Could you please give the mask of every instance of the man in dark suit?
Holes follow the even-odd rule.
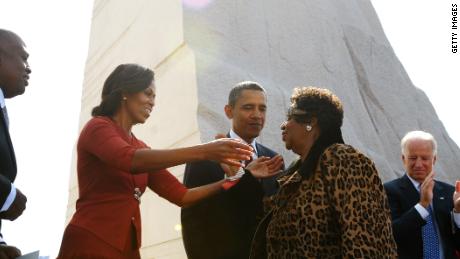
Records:
[[[436,161],[437,145],[433,136],[427,132],[419,131],[408,132],[401,142],[402,160],[407,174],[402,177],[384,184],[392,214],[393,232],[398,248],[399,258],[457,258],[454,251],[460,248],[460,199],[460,192],[455,191],[454,186],[434,179],[433,167]]]
[[[259,220],[263,214],[263,208],[262,199],[264,195],[272,195],[277,189],[276,176],[258,181],[249,173],[235,175],[239,182],[231,188],[192,207],[182,209],[181,218],[184,245],[189,259],[229,259],[248,258],[252,237]],[[228,103],[225,107],[225,112],[228,118],[232,120],[232,128],[227,137],[240,139],[253,146],[254,151],[253,159],[263,156],[270,157],[276,156],[275,152],[255,141],[264,126],[266,110],[266,95],[264,90],[258,83],[245,81],[238,84],[230,91]],[[211,161],[201,161],[185,165],[184,183],[187,187],[191,188],[222,180],[226,175],[221,165]]]
[[[0,29],[0,131],[0,219],[14,220],[22,214],[27,200],[25,195],[21,191],[15,187],[13,183],[16,177],[17,169],[14,151],[12,145],[8,128],[9,124],[9,118],[6,110],[5,99],[11,98],[23,94],[28,83],[29,75],[31,71],[27,62],[28,54],[24,49],[25,45],[21,38],[11,31]],[[15,258],[21,254],[20,250],[13,246],[9,246],[4,242],[3,237],[0,232],[0,258]]]

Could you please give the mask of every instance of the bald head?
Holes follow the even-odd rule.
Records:
[[[25,47],[25,44],[19,36],[13,32],[7,30],[1,29],[0,30],[0,51],[7,51],[7,48],[16,46],[19,43],[20,46]]]
[[[0,87],[5,98],[12,98],[25,92],[25,88],[28,84],[29,75],[31,71],[27,61],[28,57],[28,54],[25,49],[25,44],[19,36],[9,30],[0,29]]]

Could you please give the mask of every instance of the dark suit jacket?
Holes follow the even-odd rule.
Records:
[[[414,207],[420,200],[419,194],[408,177],[409,176],[405,175],[383,185],[387,194],[391,210],[392,216],[393,233],[398,247],[398,254],[400,259],[409,258],[423,258],[423,245],[421,227],[427,223],[423,219]],[[435,181],[433,196],[433,208],[436,221],[440,234],[445,258],[455,258],[455,249],[460,249],[460,232],[453,221],[451,214],[453,207],[453,202],[452,198],[454,191],[454,186],[439,181]]]
[[[247,172],[235,186],[226,191],[205,200],[191,207],[182,209],[181,215],[183,242],[189,259],[229,259],[248,258],[252,238],[259,220],[263,214],[263,208],[262,199],[264,195],[272,195],[277,189],[276,176],[259,181]],[[225,174],[218,162],[207,161],[186,164],[184,179],[184,184],[189,188],[200,186],[218,181],[224,178]],[[276,153],[257,142],[256,146],[259,156],[274,157]]]
[[[0,109],[0,207],[3,205],[11,190],[11,183],[15,180],[17,170],[15,156],[9,133],[4,117],[3,113]],[[0,230],[1,228],[1,220],[0,222]]]

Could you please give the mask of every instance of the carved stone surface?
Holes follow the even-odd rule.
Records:
[[[233,1],[213,1],[203,9],[184,8],[184,25],[185,41],[195,53],[197,70],[198,100],[198,120],[202,141],[210,140],[218,132],[226,132],[231,125],[222,111],[230,88],[236,83],[243,80],[252,80],[260,82],[267,89],[269,110],[265,128],[259,140],[283,154],[286,161],[291,161],[295,155],[285,150],[281,140],[279,126],[283,120],[292,90],[296,86],[318,86],[329,88],[339,96],[344,103],[345,117],[343,131],[345,141],[370,156],[376,163],[382,179],[386,181],[403,174],[400,152],[399,141],[407,131],[422,129],[432,133],[438,141],[439,146],[436,170],[438,178],[453,183],[460,175],[460,150],[448,135],[425,93],[414,86],[395,54],[384,33],[374,9],[368,0],[295,0],[282,2],[274,0],[259,0],[247,1],[237,0]]]
[[[265,128],[259,140],[283,154],[287,163],[295,156],[285,149],[281,139],[279,126],[284,119],[293,87],[314,85],[330,88],[343,100],[345,111],[345,118],[343,130],[345,140],[373,158],[384,182],[403,173],[400,158],[399,140],[409,130],[422,129],[433,133],[439,144],[437,171],[438,178],[452,182],[460,175],[456,169],[460,167],[460,150],[449,137],[425,94],[414,86],[387,41],[376,14],[369,0],[252,0],[212,1],[202,8],[182,7],[182,2],[194,2],[194,0],[173,1],[155,0],[114,1],[94,0],[90,43],[84,81],[80,119],[81,128],[90,117],[90,111],[99,101],[103,81],[116,65],[127,62],[139,63],[155,70],[157,95],[156,106],[149,122],[134,129],[136,135],[154,148],[171,148],[188,146],[213,139],[216,133],[226,133],[231,125],[223,111],[230,88],[241,80],[256,80],[267,89],[269,110]],[[142,258],[186,258],[180,234],[179,208],[147,192],[142,197],[143,238]],[[78,191],[76,176],[76,155],[74,155],[67,216],[67,222],[74,212]],[[182,180],[183,166],[170,170]]]

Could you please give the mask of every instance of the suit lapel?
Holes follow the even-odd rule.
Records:
[[[444,189],[441,185],[435,182],[433,189],[433,196],[432,205],[434,209],[435,216],[438,220],[439,214],[444,207],[448,207],[445,202],[450,202],[449,197],[447,197]],[[399,185],[405,195],[404,196],[408,202],[409,206],[412,207],[420,201],[420,195],[411,182],[407,175],[404,175],[399,183]]]
[[[268,155],[264,147],[257,142],[256,142],[257,154],[258,157],[263,156],[269,156],[269,153]]]
[[[0,111],[0,127],[1,127],[4,134],[5,134],[5,138],[8,146],[8,149],[11,161],[13,166],[14,174],[13,179],[14,179],[16,172],[17,168],[16,167],[16,163],[14,151],[10,136],[9,131],[4,118],[3,112]]]
[[[416,189],[407,175],[404,175],[404,176],[400,178],[399,185],[399,187],[404,194],[406,194],[402,197],[405,197],[408,202],[410,207],[414,206],[415,204],[419,202],[420,198],[420,194],[419,193]]]
[[[452,203],[452,197],[448,197],[448,193],[443,186],[439,184],[435,181],[435,184],[433,192],[433,205],[435,213],[437,218],[439,218],[439,213],[443,210],[450,207],[449,204]]]

